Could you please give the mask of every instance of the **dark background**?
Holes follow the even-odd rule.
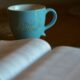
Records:
[[[0,0],[0,39],[3,40],[13,40],[15,39],[11,33],[9,26],[8,15],[7,8],[9,5],[23,3],[34,3],[43,4],[47,6],[48,7],[54,8],[57,12],[58,16],[58,19],[56,23],[52,28],[47,31],[46,32],[46,37],[43,37],[41,38],[47,41],[53,46],[63,46],[61,45],[69,46],[73,46],[80,47],[80,0],[53,0],[55,1],[51,0],[41,0],[43,1],[37,0],[33,1],[33,0],[8,0],[4,1],[6,0]],[[48,24],[50,21],[52,17],[50,13],[47,16],[46,24]]]

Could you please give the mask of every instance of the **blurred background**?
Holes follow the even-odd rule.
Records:
[[[47,36],[46,37],[42,37],[42,39],[44,39],[48,41],[52,46],[59,46],[63,45],[70,46],[75,46],[80,47],[80,0],[0,0],[0,39],[3,40],[13,40],[15,39],[12,34],[9,27],[8,14],[7,7],[10,5],[15,4],[26,3],[24,4],[31,3],[42,4],[46,6],[47,8],[49,7],[53,8],[57,11],[58,17],[58,19],[56,23],[50,30],[46,31]],[[51,14],[48,14],[47,17],[46,24],[48,24],[52,17]]]
[[[80,2],[80,0],[0,0],[0,7],[3,8],[1,7],[6,7],[7,5],[19,3],[38,3],[49,4],[56,3],[64,5],[67,4],[75,4]]]

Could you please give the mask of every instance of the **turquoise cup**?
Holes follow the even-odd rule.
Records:
[[[55,10],[51,8],[46,8],[45,6],[38,4],[20,4],[16,5],[13,5],[8,7],[9,14],[10,26],[12,32],[16,39],[20,39],[31,38],[40,38],[41,36],[45,36],[46,35],[45,32],[47,30],[53,26],[56,22],[57,18],[57,14]],[[45,25],[46,17],[47,13],[48,13],[51,12],[53,16],[53,18],[51,22],[47,25]]]

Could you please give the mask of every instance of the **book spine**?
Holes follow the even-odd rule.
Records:
[[[26,44],[22,46],[14,51],[9,55],[1,60],[0,63],[0,80],[10,80],[15,77],[19,74],[24,70],[27,68],[36,61],[51,50],[51,48],[48,43],[42,40],[36,39],[33,40]]]

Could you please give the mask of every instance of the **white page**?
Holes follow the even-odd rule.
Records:
[[[0,51],[0,80],[10,80],[21,72],[26,68],[28,67],[33,63],[44,55],[48,53],[48,51],[52,50],[51,49],[50,45],[46,42],[40,39],[33,39],[29,40],[24,40],[10,41],[1,41],[0,44],[0,48],[1,46]]]
[[[28,70],[26,70],[17,77],[18,78],[12,79],[15,80],[80,80],[80,48],[76,48],[63,46],[64,47],[58,47],[56,48],[52,51],[51,51],[49,55],[48,55],[43,59],[42,59],[35,64],[31,66]]]

